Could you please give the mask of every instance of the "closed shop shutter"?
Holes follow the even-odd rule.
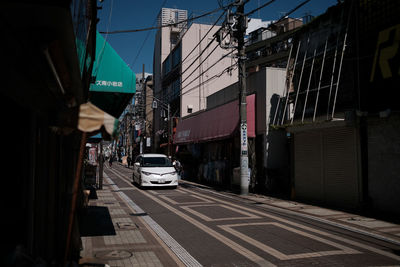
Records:
[[[324,149],[324,173],[325,199],[327,203],[332,204],[336,206],[340,206],[352,208],[357,206],[359,198],[358,151],[358,141],[356,137],[356,132],[355,128],[347,127],[340,127],[324,131],[323,145]]]
[[[301,199],[305,199],[343,207],[352,208],[358,206],[360,194],[359,191],[360,186],[359,171],[359,159],[357,131],[352,127],[336,127],[314,131],[309,131],[296,133],[294,139],[295,143],[294,147],[295,151],[295,182],[296,196]]]
[[[295,158],[294,162],[295,164],[295,182],[296,196],[303,199],[321,201],[323,198],[322,159],[322,140],[321,133],[316,131],[311,132],[302,132],[294,134]]]

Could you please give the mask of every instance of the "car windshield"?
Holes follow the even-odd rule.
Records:
[[[164,157],[144,157],[143,160],[143,166],[146,167],[171,167],[173,166],[171,162],[168,158]]]

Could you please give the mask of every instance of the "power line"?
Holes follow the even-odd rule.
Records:
[[[185,62],[188,58],[208,35],[222,17],[225,13],[227,11],[224,11],[207,32],[200,40],[196,45],[181,62],[180,65],[183,66],[184,60]],[[214,41],[216,37],[214,36],[215,37],[211,40],[209,42],[206,47],[202,50],[200,54],[194,57],[190,58],[191,61],[193,59],[192,63],[187,67],[186,67],[184,71],[180,73],[180,76],[182,76],[201,56],[213,42]],[[181,84],[189,78],[200,66],[210,55],[208,55],[192,72],[192,73],[187,76],[185,80],[181,82]],[[210,54],[212,54],[215,50],[218,47],[215,47],[211,52]]]
[[[229,4],[229,5],[222,7],[220,7],[211,11],[205,13],[201,15],[197,16],[184,20],[174,23],[162,25],[154,27],[143,28],[141,29],[121,30],[112,31],[108,32],[101,32],[99,33],[110,34],[129,33],[136,32],[147,31],[156,29],[160,29],[166,27],[176,26],[179,24],[192,21],[209,15],[215,13],[232,5],[233,4]]]
[[[232,67],[239,65],[236,63],[235,63],[230,66],[226,68],[220,73],[213,76],[204,81],[198,85],[195,86],[189,89],[184,92],[180,93],[179,96],[182,96],[194,90],[202,85],[203,85],[209,82],[210,80],[221,77],[225,72],[231,71],[235,69],[235,68]],[[198,78],[197,76],[196,80]]]
[[[93,73],[94,73],[94,76],[97,76],[98,69],[100,64],[102,60],[103,54],[106,44],[108,36],[108,34],[106,34],[104,38],[104,40],[102,48],[100,51],[99,55],[99,59],[97,60],[97,64]],[[107,32],[111,24],[112,13],[113,9],[113,0],[111,0],[111,6],[109,15],[108,19],[107,30]]]
[[[226,54],[223,56],[217,61],[205,70],[195,78],[192,80],[187,84],[183,87],[180,89],[182,90],[184,89],[196,80],[203,75],[209,70],[213,67],[223,59],[225,58],[234,52],[234,50],[232,50],[232,51],[227,54]],[[182,81],[180,85],[182,86],[184,81],[186,81],[186,79],[183,81]],[[213,53],[208,54],[210,55]]]
[[[183,87],[182,86],[185,81],[190,77],[211,54],[215,51],[218,46],[218,44],[197,67],[180,83],[180,87],[181,92],[180,96],[190,92],[211,80],[221,76],[225,72],[232,69],[232,66],[238,65],[237,63],[223,70],[220,74],[215,75],[192,88],[184,92],[182,91],[186,88],[218,63],[224,58],[233,53],[234,50],[227,54],[222,57],[212,65],[209,67]],[[306,0],[285,14],[279,19],[273,24],[275,24],[281,21],[304,5],[311,0]],[[214,37],[208,44],[206,47],[181,74],[181,75],[185,73],[213,42],[216,38]],[[271,4],[277,0],[272,0],[259,7],[247,13],[246,15],[250,15]],[[224,11],[213,26],[219,21],[222,16],[226,11]],[[191,54],[199,45],[201,40],[195,47],[189,54]],[[189,55],[185,57],[185,59],[181,61],[181,64],[187,59]],[[179,24],[175,23],[176,24],[164,25],[165,26],[169,26]],[[203,35],[202,41],[206,37],[210,30],[204,37]],[[223,8],[220,8],[213,11],[215,12]],[[194,19],[200,17],[200,16],[193,18]],[[233,5],[229,4],[227,7]],[[211,14],[209,11],[207,15]],[[204,13],[201,17],[205,16]],[[224,10],[226,7],[223,6]],[[268,28],[272,27],[270,25]],[[179,22],[181,23],[185,21]],[[159,28],[161,27],[156,27]]]
[[[205,70],[195,78],[186,85],[184,87],[180,88],[181,93],[177,96],[181,96],[184,95],[205,84],[211,80],[222,76],[222,74],[230,70],[231,70],[235,69],[231,67],[236,66],[239,64],[237,62],[226,68],[220,73],[213,76],[208,79],[189,89],[184,92],[182,92],[183,90],[184,89],[188,87],[193,81],[197,80],[200,76],[204,75],[204,74],[218,63],[223,59],[228,56],[234,52],[234,50],[223,56],[217,61],[212,65]],[[183,82],[182,83],[181,81],[180,86],[182,86]]]
[[[181,76],[196,62],[207,49],[213,42],[216,38],[215,36],[207,45],[202,51],[192,62],[189,66],[185,68],[185,69],[181,74]],[[188,75],[183,82],[187,80],[200,66],[216,49],[218,47],[218,43],[214,48],[203,61],[201,61],[197,67]]]
[[[181,84],[184,82],[206,61],[218,47],[219,45],[217,44],[209,54],[200,62],[197,66],[181,83]],[[185,73],[196,61],[207,49],[213,42],[217,37],[215,35],[214,37],[207,45],[203,50],[193,61],[188,67],[186,67],[185,71],[182,72],[181,75]],[[197,77],[198,78],[205,73],[203,72],[202,74]],[[215,62],[215,63],[213,66],[221,60],[221,58],[219,61]],[[189,83],[189,84],[193,82],[193,80]],[[227,36],[226,34],[224,38]],[[224,58],[226,55],[223,57]]]
[[[212,26],[202,38],[197,44],[188,54],[182,61],[182,63],[188,58],[190,54],[194,52],[194,51],[200,44],[204,39],[210,32],[215,26],[218,22],[223,16],[226,12],[225,10],[215,22]]]
[[[288,12],[286,13],[282,16],[276,21],[270,24],[266,29],[267,30],[271,29],[272,27],[283,20],[290,15],[296,11],[304,5],[308,3],[308,2],[312,0],[306,0],[298,5],[294,8]],[[245,15],[249,14],[254,13],[253,10],[248,13]],[[250,42],[250,39],[248,39],[245,43],[248,44],[246,43]],[[269,4],[273,1],[271,1],[265,4]],[[263,7],[265,7],[264,5]]]
[[[150,33],[150,31],[148,31],[144,40],[135,57],[131,64],[131,66],[132,70],[134,66],[138,57],[140,54],[146,42],[149,37]],[[161,5],[160,9],[166,4],[167,0],[164,0],[162,4]],[[152,25],[153,28],[157,21],[157,20],[157,15]],[[107,30],[108,32],[108,29]]]
[[[267,6],[276,1],[277,0],[272,0],[255,9],[245,14],[245,16],[248,16],[254,13]]]
[[[284,19],[288,16],[295,12],[296,11],[301,7],[307,3],[311,1],[312,0],[307,0],[301,3],[291,10],[285,14],[279,19],[274,23],[272,24],[276,24],[278,23]]]

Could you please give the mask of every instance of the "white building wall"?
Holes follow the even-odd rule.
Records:
[[[265,28],[269,26],[269,24],[273,23],[274,22],[273,20],[269,21],[262,21],[262,19],[251,18],[249,22],[248,23],[248,28],[246,30],[246,35],[247,35],[256,30],[263,27]]]
[[[214,33],[220,28],[215,26],[197,48],[189,56],[182,64],[182,73],[181,112],[181,117],[189,116],[188,109],[189,105],[192,109],[192,113],[205,109],[207,105],[206,101],[206,97],[238,81],[238,72],[237,67],[232,71],[223,73],[224,69],[235,64],[236,60],[231,57],[227,57],[219,61],[222,56],[230,52],[230,50],[225,50],[219,47],[218,43],[215,40],[200,57],[196,59],[212,40]],[[201,24],[192,24],[182,39],[182,60],[186,58],[187,56],[200,41],[212,26]],[[218,47],[207,59],[207,57],[217,45]],[[211,80],[208,80],[216,75],[222,75]],[[196,60],[193,65],[193,60]],[[215,66],[211,67],[214,63]],[[199,65],[200,67],[196,69]]]
[[[157,31],[155,39],[155,45],[153,61],[154,86],[154,90],[157,94],[161,89],[162,63],[170,53],[173,47],[171,43],[171,35],[172,27],[163,27]],[[179,22],[187,19],[187,10],[174,9],[170,8],[162,8],[158,16],[158,26]],[[175,29],[185,27],[186,23],[183,23],[174,28]]]
[[[160,93],[162,89],[161,79],[162,75],[162,63],[170,52],[172,47],[171,40],[171,27],[164,27],[157,30],[154,46],[153,65],[153,84],[154,96],[160,97]],[[187,19],[187,10],[182,10],[166,8],[162,8],[158,16],[158,26],[159,26],[171,23],[175,23]],[[162,128],[161,116],[159,110],[154,112],[154,122],[153,120],[154,131],[156,132]],[[154,135],[154,145],[158,147],[159,138],[157,135]],[[187,27],[185,22],[182,26],[180,23],[179,27]]]

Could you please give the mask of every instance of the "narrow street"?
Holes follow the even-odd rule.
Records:
[[[360,234],[290,213],[280,211],[254,201],[227,193],[207,189],[182,181],[177,189],[140,189],[132,183],[131,170],[118,164],[114,164],[112,168],[105,168],[105,180],[112,183],[112,187],[133,211],[132,216],[141,217],[157,235],[159,242],[163,242],[175,256],[186,266],[306,266],[314,265],[331,266],[399,266],[400,260],[400,246]],[[163,262],[160,256],[157,265],[168,266],[172,262]]]

